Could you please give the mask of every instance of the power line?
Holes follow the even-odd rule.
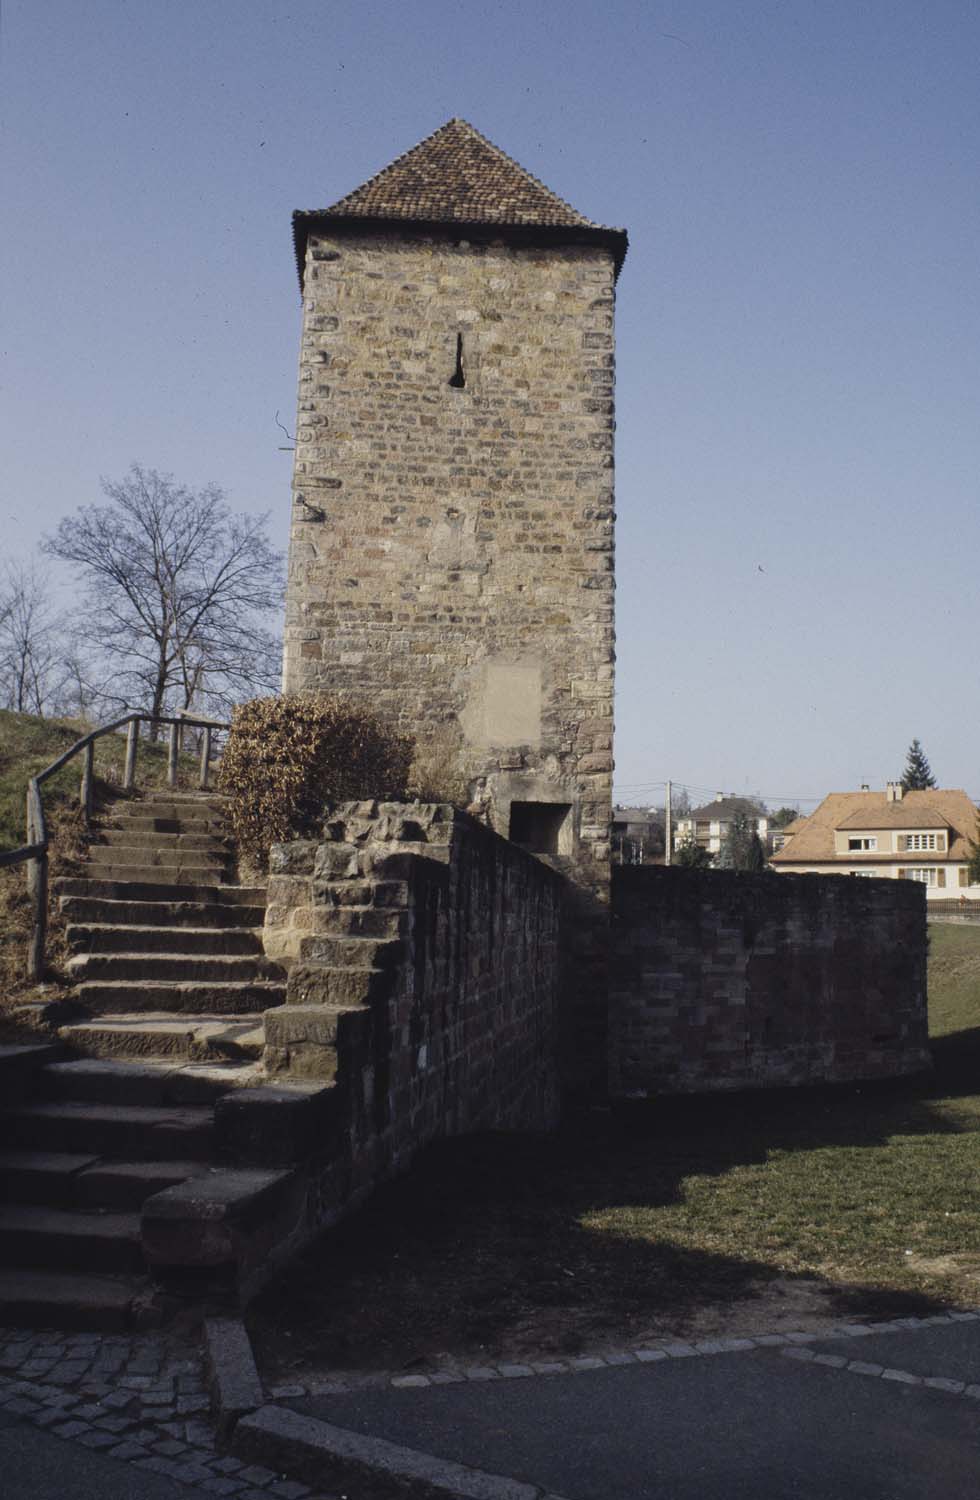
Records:
[[[813,795],[793,794],[774,794],[757,791],[749,793],[722,793],[719,788],[680,782],[672,778],[671,786],[688,792],[702,794],[713,798],[720,795],[745,796],[771,804],[777,803],[785,805],[804,803],[820,803],[828,794]],[[666,780],[638,783],[617,783],[613,789],[617,795],[629,793],[634,795],[666,788]],[[980,803],[980,796],[968,792],[971,802]]]
[[[771,802],[796,803],[817,803],[823,800],[826,794],[813,795],[795,794],[773,794],[756,791],[749,793],[722,793],[717,786],[713,787],[681,782],[672,778],[671,783],[673,787],[680,788],[687,792],[693,792],[713,797],[721,795],[746,796]],[[621,783],[616,786],[617,793],[636,793],[655,790],[666,787],[666,779],[641,783]]]

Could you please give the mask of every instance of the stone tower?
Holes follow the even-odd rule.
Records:
[[[461,119],[454,119],[332,207],[294,215],[296,252],[304,303],[284,676],[286,691],[318,687],[357,702],[417,738],[433,795],[463,798],[501,833],[558,862],[599,910],[608,899],[613,717],[613,472],[614,286],[626,249],[626,234],[587,220]]]

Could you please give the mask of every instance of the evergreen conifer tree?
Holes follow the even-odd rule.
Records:
[[[927,758],[918,739],[914,738],[908,750],[906,764],[901,783],[903,792],[925,790],[936,787],[937,783],[933,775]]]
[[[723,842],[716,861],[719,868],[743,871],[761,871],[765,866],[765,850],[747,813],[740,811],[735,813]]]

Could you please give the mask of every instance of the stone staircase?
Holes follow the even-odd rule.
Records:
[[[48,1046],[0,1050],[0,1086],[6,1083],[0,1127],[0,1323],[29,1322],[88,1327],[116,1326],[160,1314],[162,1286],[170,1298],[219,1291],[240,1297],[262,1272],[262,1262],[296,1231],[295,1165],[318,1133],[329,1091],[317,1084],[272,1084],[265,1075],[263,1013],[285,1001],[285,975],[262,952],[265,889],[233,884],[234,854],[220,797],[163,792],[115,803],[93,834],[86,875],[60,880],[55,887],[73,955],[68,966],[76,985],[74,1013]]]

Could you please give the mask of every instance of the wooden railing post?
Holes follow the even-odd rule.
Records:
[[[123,780],[123,790],[131,790],[134,784],[136,759],[139,731],[139,720],[134,718],[128,725]]]
[[[177,784],[177,774],[179,743],[179,725],[175,720],[170,727],[169,750],[168,757],[167,778],[168,786],[174,788]]]
[[[94,741],[90,741],[84,748],[83,755],[83,766],[80,793],[80,803],[86,822],[90,821],[92,813],[93,792],[94,756]]]
[[[207,726],[203,729],[200,757],[200,765],[199,786],[201,790],[207,790],[209,781],[209,765],[211,753],[211,728]]]
[[[34,984],[44,978],[47,917],[48,857],[46,848],[40,854],[27,862],[27,884],[33,910],[31,931],[27,956],[27,979]],[[29,844],[41,840],[41,831],[35,818],[33,787],[29,786],[27,794],[27,836]]]

